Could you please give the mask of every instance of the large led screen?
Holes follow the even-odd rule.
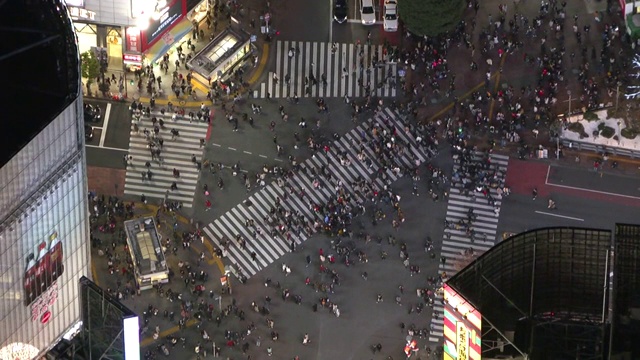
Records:
[[[444,360],[481,360],[481,314],[452,288],[445,284],[444,291]]]
[[[0,223],[0,330],[0,359],[23,360],[32,358],[33,353],[43,353],[80,319],[77,284],[78,277],[89,274],[89,239],[86,170],[81,141],[82,131],[77,125],[77,108],[82,106],[80,98],[77,103],[68,108],[54,120],[6,165],[0,168],[0,178],[11,180],[0,185],[5,185],[0,198],[0,209],[6,209],[4,219]],[[30,189],[11,184],[22,184],[32,182]],[[22,192],[28,192],[27,196],[22,196]]]

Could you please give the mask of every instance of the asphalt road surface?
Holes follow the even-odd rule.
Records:
[[[84,100],[85,104],[89,104],[95,107],[99,107],[101,112],[101,117],[99,121],[86,124],[93,127],[94,133],[93,139],[86,141],[87,159],[88,166],[93,166],[113,168],[124,168],[123,156],[128,152],[129,144],[129,135],[131,123],[131,118],[128,107],[128,103],[117,102],[98,100]]]
[[[330,282],[326,274],[319,274],[319,249],[331,254],[331,239],[317,233],[298,245],[294,254],[284,250],[254,272],[245,285],[231,277],[233,294],[221,296],[223,308],[234,301],[245,314],[244,321],[234,314],[225,318],[218,327],[212,320],[178,331],[167,319],[153,318],[149,328],[159,324],[164,333],[186,338],[185,345],[171,349],[171,357],[196,360],[194,348],[201,339],[201,330],[206,329],[217,345],[223,348],[222,357],[243,358],[241,346],[249,343],[248,353],[255,359],[267,359],[267,347],[272,347],[273,358],[342,359],[401,358],[408,326],[428,330],[419,341],[420,348],[439,343],[441,336],[440,321],[432,321],[433,310],[428,307],[419,313],[414,309],[417,302],[416,289],[429,287],[427,279],[444,270],[455,270],[455,263],[441,261],[440,254],[450,255],[474,245],[478,253],[507,234],[548,226],[571,226],[612,228],[615,222],[635,223],[640,202],[635,180],[608,170],[601,174],[590,170],[589,166],[573,166],[540,161],[521,161],[497,154],[492,158],[502,172],[506,167],[506,181],[513,194],[499,200],[497,212],[482,201],[452,190],[449,198],[434,203],[427,195],[426,178],[418,183],[419,196],[412,195],[412,180],[404,178],[393,183],[393,190],[401,195],[406,220],[396,231],[391,227],[392,211],[386,207],[386,219],[374,227],[369,213],[356,218],[353,226],[384,240],[380,243],[352,239],[357,249],[367,254],[369,262],[346,265],[340,259],[330,267],[339,274],[340,282],[333,293],[317,292],[304,282]],[[312,133],[331,138],[334,133],[343,136],[372,118],[364,115],[355,122],[351,121],[351,107],[338,92],[323,93],[329,112],[319,114],[315,101],[320,92],[293,105],[282,96],[268,101],[258,85],[258,99],[246,99],[237,105],[236,112],[254,117],[254,126],[241,120],[237,131],[233,131],[220,106],[214,106],[214,120],[199,157],[227,167],[213,174],[206,170],[189,178],[192,206],[182,212],[205,228],[230,212],[239,222],[238,204],[259,193],[254,189],[248,193],[240,179],[242,172],[254,177],[265,166],[285,166],[290,154],[300,163],[315,161],[305,142]],[[393,39],[400,45],[401,33],[384,34],[380,25],[368,27],[359,24],[358,1],[349,1],[349,21],[343,25],[332,22],[332,2],[282,0],[272,10],[273,25],[281,32],[271,45],[271,55],[262,82],[267,84],[285,54],[277,51],[277,42],[300,42],[303,49],[322,43],[354,44],[365,39],[369,29],[376,44],[383,39]],[[122,156],[129,151],[131,140],[131,120],[126,104],[112,103],[108,112],[106,103],[97,103],[109,117],[95,126],[96,132],[87,149],[89,165],[123,167]],[[471,208],[477,212],[483,236],[475,245],[459,234],[444,230],[444,219],[457,219]],[[420,274],[412,276],[399,259],[399,248],[385,241],[391,233],[406,245],[413,262],[421,268]],[[440,155],[431,162],[450,176],[457,166],[445,145],[441,144]],[[533,77],[532,70],[525,76],[506,67],[502,78],[518,88],[528,84]],[[129,305],[141,313],[148,303],[165,307],[164,300],[151,291]],[[468,68],[467,50],[458,48],[451,51],[450,66],[461,69]],[[253,323],[255,329],[234,347],[226,347],[225,331],[244,332]],[[321,297],[327,297],[341,308],[339,318],[325,309],[312,310]],[[478,76],[457,76],[457,84],[462,92],[476,85]],[[271,298],[269,315],[254,313],[251,304],[265,305],[265,295]],[[497,14],[498,1],[486,1],[481,12],[483,19],[491,13]],[[285,288],[302,299],[299,305],[279,297]],[[265,321],[272,318],[280,338],[274,342]],[[424,242],[427,237],[433,238],[434,258],[424,252]],[[205,210],[204,184],[210,189],[211,210]],[[169,286],[176,291],[185,292],[185,285],[179,279]],[[277,156],[274,136],[285,151],[285,156]],[[280,289],[264,285],[267,278],[280,283]],[[382,344],[381,354],[371,353],[371,344]],[[238,162],[241,174],[234,175],[228,167]],[[341,67],[333,66],[327,76],[332,80]],[[218,296],[219,282],[212,278],[209,283]],[[252,114],[251,103],[263,107],[260,114]],[[289,121],[282,121],[279,106],[284,106]],[[547,201],[550,197],[557,203],[557,209],[548,209]],[[154,349],[161,340],[145,343],[145,349]],[[295,76],[301,80],[309,68],[302,68]],[[181,255],[193,261],[199,251]],[[284,263],[293,271],[287,276],[281,271]],[[301,343],[306,332],[312,342],[306,346]],[[196,141],[203,135],[199,129],[190,139]],[[530,193],[538,188],[538,198],[534,201]],[[218,189],[216,184],[222,178],[225,189]],[[382,250],[389,255],[384,261],[380,255]],[[308,268],[305,258],[307,254],[312,260]],[[537,5],[528,5],[535,14]],[[401,305],[396,303],[395,296],[400,296]],[[127,199],[138,199],[132,192]],[[270,131],[270,121],[277,123]],[[378,294],[384,299],[376,303]],[[189,163],[190,152],[184,155]],[[304,120],[307,127],[298,125]],[[227,266],[231,259],[224,259]]]

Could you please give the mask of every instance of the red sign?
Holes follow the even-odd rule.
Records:
[[[127,51],[136,52],[141,52],[140,33],[137,29],[133,28],[127,28],[125,34],[126,32],[126,49]]]
[[[52,316],[51,312],[47,310],[42,316],[40,320],[42,324],[45,324],[49,322]]]
[[[123,59],[124,63],[129,64],[141,64],[142,62],[142,55],[134,54],[123,54]]]
[[[31,305],[31,311],[32,321],[35,321],[39,318],[44,325],[46,322],[42,320],[47,316],[47,322],[51,316],[50,312],[50,308],[56,301],[58,297],[58,287],[56,281],[50,288]],[[49,315],[46,314],[49,313]]]

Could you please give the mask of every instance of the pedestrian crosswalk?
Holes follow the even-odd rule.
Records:
[[[450,224],[445,230],[442,246],[442,255],[446,261],[440,261],[439,274],[446,272],[447,276],[451,277],[481,254],[493,247],[498,240],[497,229],[502,198],[499,196],[497,188],[504,183],[509,157],[504,155],[491,153],[489,157],[491,167],[490,171],[495,171],[495,176],[492,180],[496,187],[489,187],[489,192],[495,200],[494,205],[490,204],[482,192],[472,189],[467,193],[462,186],[464,175],[460,172],[460,164],[459,160],[454,160],[454,174],[459,173],[459,181],[454,181],[450,190],[446,219]],[[429,339],[431,343],[441,343],[443,339],[444,319],[443,313],[442,294],[438,294],[433,306],[434,314]],[[468,220],[470,211],[474,212],[471,222],[473,232],[471,236],[457,224]],[[477,164],[486,162],[484,153],[474,153],[471,161]]]
[[[276,41],[276,69],[270,72],[267,81],[261,84],[259,90],[255,90],[254,97],[259,98],[267,98],[268,93],[270,98],[302,97],[361,97],[367,95],[367,87],[372,96],[385,97],[395,97],[397,84],[397,65],[391,59],[383,45],[377,45],[296,41]]]
[[[370,181],[381,166],[373,150],[364,144],[366,159],[358,158],[356,143],[362,140],[370,140],[373,127],[377,125],[381,132],[383,128],[392,133],[396,132],[396,141],[402,140],[407,146],[407,151],[396,159],[397,164],[406,168],[412,168],[429,159],[424,150],[411,133],[405,131],[405,127],[399,115],[387,108],[373,118],[363,123],[333,142],[328,152],[320,151],[302,163],[301,167],[307,171],[298,171],[285,181],[295,189],[304,188],[308,199],[302,200],[295,195],[284,197],[285,190],[275,182],[267,185],[249,197],[248,202],[240,203],[204,228],[206,234],[218,248],[222,248],[220,239],[228,239],[232,244],[225,253],[225,257],[232,262],[241,273],[248,278],[278,259],[290,250],[291,241],[300,244],[313,234],[304,232],[291,234],[290,240],[285,236],[270,236],[269,226],[264,219],[278,198],[286,199],[280,202],[284,208],[292,213],[299,212],[312,222],[321,218],[307,203],[311,201],[316,204],[326,204],[329,198],[334,195],[333,187],[329,186],[315,187],[311,178],[307,175],[325,165],[330,166],[332,170],[332,179],[341,181],[351,197],[353,201],[366,200],[363,193],[354,191],[350,185],[358,178]],[[254,226],[263,234],[254,238],[252,231],[245,226],[247,220],[254,220]],[[337,158],[337,151],[346,152],[346,156],[349,161],[341,163]],[[238,234],[246,240],[246,250],[235,240]],[[386,175],[393,181],[402,176],[389,170]],[[380,187],[385,183],[377,176],[373,182]],[[255,259],[251,253],[256,253]]]
[[[208,123],[197,120],[190,121],[188,116],[177,116],[175,121],[170,113],[152,112],[150,117],[143,116],[138,120],[133,120],[130,133],[129,154],[132,158],[127,165],[124,193],[128,195],[140,196],[144,194],[147,199],[160,199],[172,202],[179,202],[185,207],[191,208],[198,180],[199,172],[192,158],[194,155],[197,162],[201,162],[203,149],[200,142],[207,135]],[[154,127],[152,120],[153,116],[158,120],[156,139],[154,149],[160,149],[160,162],[156,156],[152,157],[150,145],[153,141]],[[178,188],[171,191],[171,186],[174,181]],[[174,176],[174,168],[179,172],[179,177]],[[151,171],[151,178],[142,174]],[[146,129],[149,133],[149,141],[145,133]],[[164,121],[164,126],[159,125],[160,120]],[[159,146],[159,139],[162,139],[162,146]],[[177,131],[177,136],[171,133]],[[147,161],[151,167],[146,167]]]

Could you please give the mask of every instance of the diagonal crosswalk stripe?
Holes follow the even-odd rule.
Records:
[[[172,116],[168,111],[163,114],[156,112],[152,112],[150,117],[141,117],[139,121],[134,120],[130,132],[129,154],[133,157],[127,167],[124,192],[128,195],[140,196],[144,194],[148,199],[158,199],[181,202],[183,206],[188,208],[192,207],[199,176],[199,172],[190,158],[195,155],[197,161],[202,161],[203,149],[200,144],[200,140],[205,138],[208,128],[208,123],[198,120],[190,121],[188,116],[179,116],[177,120],[172,120]],[[164,127],[159,128],[157,138],[163,139],[161,155],[161,162],[151,156],[149,142],[144,133],[145,129],[154,135],[153,117],[164,120]],[[148,169],[153,173],[151,179],[142,176]],[[178,130],[179,136],[172,139],[172,129]],[[177,169],[181,173],[179,178],[174,177],[173,169]],[[171,185],[175,181],[177,185],[177,190],[170,190]],[[145,167],[147,162],[151,164],[150,168]],[[135,132],[135,126],[139,128]]]
[[[413,134],[406,132],[404,123],[398,114],[388,108],[331,143],[329,151],[319,151],[300,165],[299,169],[287,177],[282,187],[276,182],[270,183],[248,197],[248,202],[240,203],[205,227],[204,231],[218,248],[223,248],[223,239],[231,244],[224,252],[225,256],[243,275],[250,277],[255,275],[266,266],[276,261],[291,249],[291,244],[299,245],[316,232],[311,225],[315,220],[322,221],[322,216],[314,208],[314,204],[323,204],[336,195],[335,184],[339,182],[343,184],[345,198],[350,198],[350,206],[354,206],[360,201],[367,201],[366,194],[356,192],[352,185],[357,179],[371,181],[382,165],[368,143],[372,138],[372,128],[395,135],[396,142],[406,144],[408,150],[396,160],[402,167],[414,168],[429,158],[422,144],[418,144]],[[296,218],[304,218],[309,226],[302,226],[300,231],[293,230],[272,232],[273,227],[266,220],[275,207],[276,201],[280,201],[282,208]],[[320,187],[315,188],[312,173],[320,173],[323,165],[331,169],[331,181],[319,176]],[[366,159],[358,159],[358,144],[364,148]],[[397,180],[401,176],[389,170],[386,175],[392,180]],[[246,226],[247,220],[253,220],[256,230]],[[245,242],[245,248],[235,239],[239,234]],[[380,188],[385,184],[379,177],[374,181]],[[252,257],[252,252],[256,254],[255,261]],[[304,188],[304,196],[300,195]],[[341,158],[346,161],[341,163]]]

